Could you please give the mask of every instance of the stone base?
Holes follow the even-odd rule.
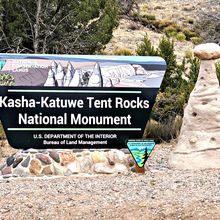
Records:
[[[198,152],[186,153],[180,153],[176,152],[171,155],[169,162],[170,167],[172,168],[184,170],[189,170],[214,169],[220,169],[220,149],[216,150],[217,149],[213,149],[211,150],[207,150]]]
[[[130,154],[126,154],[122,151],[114,149],[106,151],[100,150],[90,151],[88,150],[84,150],[80,152],[74,152],[70,149],[55,149],[57,150],[48,149],[42,150],[31,149],[27,150],[23,150],[19,151],[15,154],[7,158],[2,165],[0,163],[0,177],[2,176],[6,178],[11,177],[19,177],[36,176],[51,175],[68,176],[74,174],[80,174],[84,173],[89,174],[126,174],[131,171],[134,161]]]

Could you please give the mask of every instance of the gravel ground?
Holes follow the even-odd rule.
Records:
[[[119,175],[115,176],[108,176],[104,175],[92,176],[50,177],[42,178],[43,177],[11,179],[0,179],[0,219],[60,219],[127,219],[139,219],[143,220],[154,219],[211,219],[220,219],[220,193],[219,189],[220,185],[220,170],[192,171],[169,170],[167,162],[170,152],[174,149],[171,145],[161,145],[156,147],[151,157],[146,164],[148,168],[145,175],[131,174],[124,176]]]

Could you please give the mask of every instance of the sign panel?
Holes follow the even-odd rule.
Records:
[[[166,67],[165,61],[161,58],[157,57],[131,57],[97,56],[53,55],[31,55],[9,54],[0,54],[0,116],[6,135],[11,146],[15,148],[105,148],[121,148],[125,147],[128,140],[133,139],[142,138],[144,130],[154,103],[159,88],[163,79]]]

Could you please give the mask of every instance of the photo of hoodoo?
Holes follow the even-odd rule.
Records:
[[[154,86],[158,88],[161,83],[164,73],[164,71],[146,71],[143,67],[139,65],[121,64],[109,64],[101,63],[103,64],[95,63],[92,67],[82,68],[75,68],[71,62],[68,62],[66,69],[59,63],[53,61],[49,70],[47,79],[44,85],[49,87],[53,86],[62,87],[140,87],[150,87]],[[148,82],[153,80],[154,81],[153,85]]]
[[[143,65],[115,62],[90,62],[84,61],[82,62],[58,60],[22,59],[8,59],[2,63],[0,73],[0,81],[1,85],[30,86],[59,87],[136,87],[159,88],[161,84],[165,72],[162,70],[155,69],[155,66]],[[5,75],[15,80],[13,84],[4,83]]]
[[[69,61],[65,72],[65,68],[59,63],[58,65],[54,60],[48,73],[48,77],[44,85],[45,86],[51,87],[55,86],[62,87],[103,87],[103,80],[101,72],[101,69],[98,63],[95,64],[92,71],[89,70],[75,69],[73,65]]]

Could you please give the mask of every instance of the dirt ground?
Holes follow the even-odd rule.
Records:
[[[0,219],[34,219],[38,220],[49,219],[68,219],[132,219],[139,219],[143,220],[156,219],[199,219],[203,220],[220,218],[220,170],[188,171],[170,170],[168,164],[168,158],[174,146],[168,144],[157,146],[147,164],[147,170],[144,175],[140,175],[133,173],[126,175],[117,175],[113,176],[109,175],[57,177],[43,177],[0,179]]]

